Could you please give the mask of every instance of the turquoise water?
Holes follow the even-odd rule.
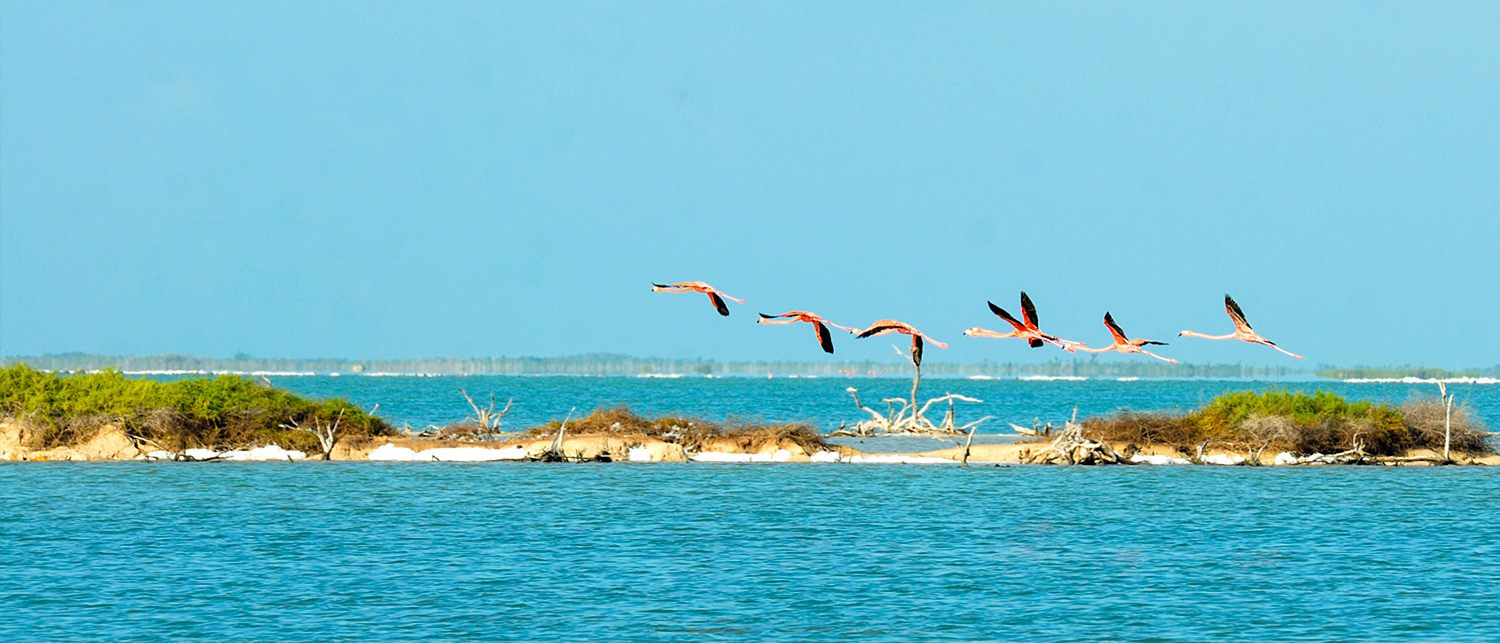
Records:
[[[379,414],[398,427],[408,423],[413,428],[457,422],[473,413],[459,392],[460,387],[487,404],[490,393],[498,396],[498,409],[510,398],[516,403],[505,423],[506,428],[523,429],[565,417],[572,409],[585,414],[595,408],[625,404],[644,414],[677,412],[719,421],[734,418],[780,422],[804,421],[826,430],[865,419],[845,389],[856,386],[864,403],[883,412],[882,398],[910,396],[910,380],[887,378],[691,378],[467,376],[443,377],[272,377],[276,386],[315,397],[342,396],[368,409],[379,403]],[[1336,381],[1116,380],[1055,381],[982,380],[924,378],[919,400],[954,392],[983,400],[980,404],[958,403],[959,422],[994,416],[984,429],[1000,431],[1010,422],[1028,426],[1036,419],[1061,424],[1077,406],[1081,417],[1110,414],[1120,409],[1178,411],[1199,407],[1225,391],[1260,390],[1279,387],[1302,391],[1328,390],[1351,399],[1398,403],[1414,397],[1437,397],[1435,384],[1349,383]],[[1449,390],[1493,430],[1500,429],[1500,385],[1455,385]]]
[[[1270,469],[1173,467],[1085,468],[840,465],[625,465],[284,463],[128,463],[0,465],[0,640],[9,641],[815,640],[900,641],[1500,640],[1496,559],[1500,544],[1500,471],[1479,467]]]

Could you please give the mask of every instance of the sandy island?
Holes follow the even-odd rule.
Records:
[[[649,438],[611,435],[576,435],[561,440],[522,438],[480,443],[404,437],[381,437],[343,440],[330,452],[330,460],[349,461],[463,462],[512,461],[627,462],[953,464],[965,460],[963,446],[913,453],[870,453],[845,445],[830,445],[813,451],[790,439],[748,444],[741,440],[710,440],[691,452],[679,444]],[[171,453],[133,439],[116,425],[103,426],[93,438],[73,446],[34,451],[22,445],[21,427],[11,420],[0,420],[0,460],[19,461],[302,461],[321,457],[272,445],[238,450],[189,449]],[[1229,466],[1249,464],[1244,453],[1220,449],[1207,449],[1197,463],[1177,448],[1159,445],[1142,448],[1132,453],[1130,464],[1181,465],[1196,464]],[[975,444],[969,447],[966,460],[971,464],[1022,464],[1051,442],[1046,437],[1006,444]],[[1378,465],[1427,466],[1437,464],[1440,454],[1422,448]],[[1310,456],[1298,457],[1286,452],[1262,454],[1259,465],[1286,466],[1325,464]],[[1454,454],[1454,463],[1468,465],[1500,465],[1500,454],[1479,455]]]

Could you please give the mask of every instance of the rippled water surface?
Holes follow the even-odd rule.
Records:
[[[854,465],[197,463],[0,464],[0,640],[673,640],[1159,640],[1500,640],[1496,555],[1500,545],[1500,473],[1491,468],[1077,468]]]
[[[601,406],[627,405],[644,414],[678,412],[719,421],[730,418],[807,422],[828,430],[869,417],[855,407],[846,388],[856,387],[865,403],[885,411],[881,398],[910,396],[910,379],[821,377],[813,379],[731,377],[727,378],[545,377],[501,376],[412,377],[272,377],[274,384],[303,395],[344,397],[368,409],[379,403],[381,415],[397,426],[443,425],[473,414],[459,391],[460,387],[487,404],[491,393],[498,397],[498,408],[511,398],[516,404],[505,426],[523,429],[564,417],[572,408],[584,413]],[[1125,408],[1137,410],[1185,410],[1201,406],[1224,392],[1281,388],[1303,391],[1327,390],[1351,399],[1398,403],[1414,397],[1437,397],[1437,387],[1431,384],[1357,383],[1329,381],[1138,380],[1036,381],[924,378],[920,399],[955,393],[983,400],[978,404],[959,403],[960,422],[989,415],[996,419],[987,426],[999,430],[1009,421],[1029,426],[1033,420],[1061,422],[1077,407],[1081,417],[1106,414]],[[1500,385],[1453,384],[1450,391],[1491,427],[1500,427]]]

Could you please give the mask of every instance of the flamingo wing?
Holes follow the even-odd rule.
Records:
[[[877,325],[858,333],[857,338],[865,338],[888,332],[901,330],[904,327],[892,325]]]
[[[923,341],[920,334],[912,334],[912,352],[911,354],[914,365],[919,367],[921,362],[923,350]]]
[[[829,330],[822,322],[813,322],[819,341],[820,345],[825,352],[830,354],[834,353],[834,350]]]
[[[1252,329],[1248,323],[1242,310],[1229,294],[1225,294],[1225,300],[1226,310],[1231,317],[1236,326],[1248,331]]]
[[[1029,340],[1030,347],[1037,348],[1043,346],[1044,344],[1043,340],[1034,338]]]
[[[730,314],[726,304],[722,298],[716,293],[710,292],[708,295],[716,309],[722,316],[727,316]]]
[[[1014,326],[1018,330],[1025,330],[1025,326],[1021,322],[1017,320],[1009,313],[991,302],[987,302],[992,312],[999,317]]]
[[[1150,340],[1140,339],[1130,340],[1130,343],[1136,346],[1151,345],[1169,345],[1164,342]]]
[[[1039,328],[1039,319],[1034,304],[1024,290],[1021,294],[1021,301],[1023,314],[1025,322],[1029,327],[1035,330]]]
[[[1106,312],[1104,319],[1105,324],[1108,328],[1113,336],[1116,343],[1126,344],[1131,343],[1123,331],[1113,319],[1110,313]]]

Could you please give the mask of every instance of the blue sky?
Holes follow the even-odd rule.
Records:
[[[970,325],[1004,330],[984,301],[1014,309],[1023,288],[1038,302],[1044,329],[1099,346],[1107,309],[1131,335],[1173,342],[1159,352],[1190,362],[1294,363],[1264,346],[1176,338],[1179,329],[1229,333],[1221,297],[1231,292],[1261,333],[1316,363],[1487,366],[1500,362],[1500,302],[1500,4],[1259,3],[1254,6],[988,3],[968,5],[821,3],[643,5],[639,3],[54,3],[8,0],[0,8],[0,352],[12,355],[70,351],[349,358],[573,354],[594,351],[724,359],[822,359],[809,328],[755,326],[754,313],[808,309],[850,326],[895,317],[953,345],[928,361],[1041,361],[1062,353],[959,335]],[[721,319],[701,295],[650,293],[650,282],[703,280],[750,302]],[[840,358],[885,358],[893,341],[836,337]]]

